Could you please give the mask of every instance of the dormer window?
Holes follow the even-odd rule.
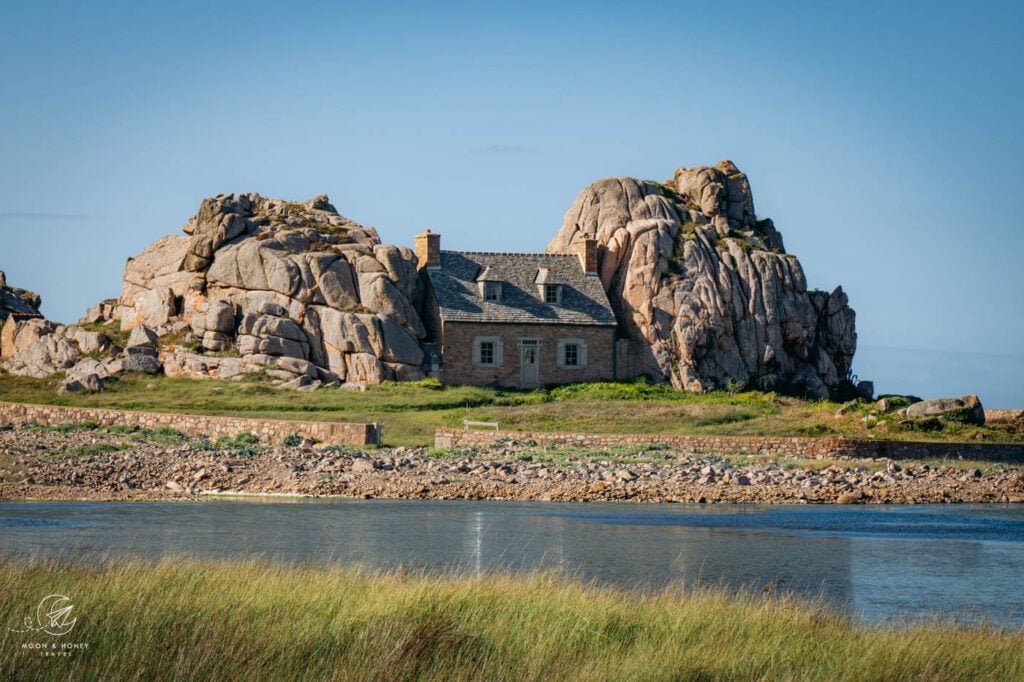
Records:
[[[548,267],[538,269],[534,281],[537,286],[538,294],[540,300],[547,304],[560,304],[562,297],[562,287],[561,280],[554,275]]]
[[[495,302],[500,301],[501,295],[501,287],[499,282],[485,281],[483,284],[483,297],[485,301],[491,301]]]

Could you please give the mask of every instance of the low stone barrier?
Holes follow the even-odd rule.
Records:
[[[277,444],[293,434],[326,443],[360,445],[379,444],[380,429],[378,424],[262,419],[171,413],[158,413],[95,408],[85,408],[0,402],[0,425],[14,425],[37,424],[43,426],[55,426],[61,424],[80,424],[88,422],[106,426],[115,425],[134,426],[147,429],[170,428],[190,436],[207,436],[214,439],[222,435],[234,437],[242,433],[251,433],[263,442]]]
[[[792,455],[810,458],[843,457],[907,460],[958,459],[1015,463],[1024,463],[1024,445],[965,443],[940,443],[856,440],[840,438],[723,436],[642,434],[602,434],[501,431],[442,428],[435,431],[435,446],[441,448],[472,446],[489,446],[502,442],[533,442],[541,446],[570,447],[593,449],[603,449],[618,446],[630,447],[660,444],[681,452],[696,454],[743,454]]]

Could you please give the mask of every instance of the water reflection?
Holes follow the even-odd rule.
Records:
[[[495,570],[554,570],[586,580],[640,588],[713,585],[822,599],[870,621],[900,616],[918,617],[938,612],[968,620],[990,617],[998,622],[1019,627],[1024,598],[1016,588],[1024,579],[1024,510],[1011,507],[809,507],[601,505],[471,502],[408,502],[349,500],[307,501],[213,501],[206,503],[0,503],[0,551],[10,555],[63,556],[181,555],[220,558],[260,557],[278,561],[358,563],[372,568],[467,572],[479,576]]]

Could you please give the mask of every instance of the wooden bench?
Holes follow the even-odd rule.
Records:
[[[495,422],[485,422],[479,421],[463,420],[463,428],[468,430],[472,427],[479,427],[490,428],[496,431],[499,430],[499,423]]]

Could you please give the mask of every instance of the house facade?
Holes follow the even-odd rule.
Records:
[[[551,384],[609,380],[616,378],[616,319],[597,274],[597,245],[590,239],[576,255],[462,252],[440,250],[440,235],[428,231],[416,237],[416,251],[426,292],[422,315],[433,345],[433,357],[428,359],[430,374],[447,384],[491,385],[530,388]]]

